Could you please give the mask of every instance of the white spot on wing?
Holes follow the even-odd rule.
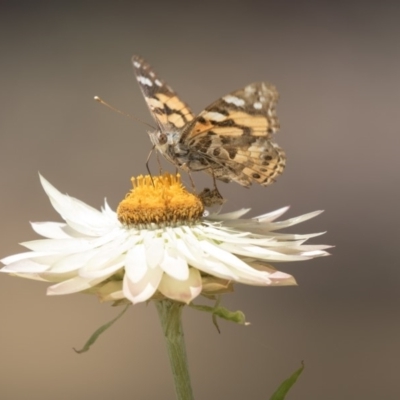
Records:
[[[147,78],[143,76],[138,76],[137,79],[141,84],[146,85],[151,87],[152,85],[153,87],[153,84],[150,79]]]
[[[262,103],[260,102],[255,102],[253,105],[254,108],[258,110],[262,109]]]
[[[244,100],[239,98],[235,96],[229,95],[228,95],[223,98],[223,99],[226,103],[233,104],[236,106],[240,107],[244,106],[245,102]]]
[[[202,116],[207,119],[218,122],[221,121],[225,120],[226,117],[222,114],[217,112],[211,112],[211,111],[206,113]]]
[[[141,65],[142,64],[137,61],[134,61],[133,63],[134,67],[139,68]]]
[[[162,86],[162,82],[160,80],[156,79],[155,82],[156,85],[160,87]]]
[[[244,89],[244,90],[246,94],[247,95],[251,95],[255,93],[255,87],[252,85],[248,85],[250,86],[246,86]]]

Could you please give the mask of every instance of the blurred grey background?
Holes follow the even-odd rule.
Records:
[[[275,264],[278,268],[294,275],[300,286],[284,288],[256,288],[236,285],[236,293],[224,297],[225,306],[243,310],[252,325],[247,327],[221,322],[222,334],[217,333],[208,316],[186,309],[184,321],[195,399],[268,399],[279,383],[305,361],[306,369],[287,400],[400,399],[398,381],[400,346],[400,276],[397,252],[399,239],[400,23],[400,4],[394,1],[218,1],[181,2],[171,1],[0,2],[0,112],[1,258],[24,250],[17,243],[37,238],[28,221],[60,220],[39,184],[38,170],[60,190],[99,208],[105,196],[114,208],[130,188],[130,176],[143,173],[150,145],[145,126],[113,113],[92,100],[94,95],[101,96],[118,108],[153,123],[132,73],[130,55],[141,54],[196,112],[228,92],[258,80],[274,82],[282,96],[277,110],[283,127],[276,140],[287,151],[287,168],[276,184],[268,188],[220,184],[220,190],[228,200],[225,211],[251,206],[253,216],[290,204],[289,217],[324,208],[324,214],[291,230],[295,232],[329,232],[313,242],[335,245],[332,256],[305,262]],[[46,284],[0,275],[0,398],[8,400],[36,399],[174,399],[174,392],[162,335],[153,304],[135,306],[86,354],[76,356],[71,347],[79,347],[97,327],[114,317],[118,311],[88,295],[45,297]],[[210,176],[198,173],[195,177],[198,187],[210,186]]]

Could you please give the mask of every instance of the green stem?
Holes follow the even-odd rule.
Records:
[[[191,385],[185,346],[181,317],[184,304],[166,299],[166,300],[155,301],[166,342],[170,363],[174,379],[176,395],[178,400],[192,400],[194,399]]]

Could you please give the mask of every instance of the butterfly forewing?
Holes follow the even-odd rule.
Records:
[[[149,64],[144,61],[140,56],[132,56],[132,62],[136,78],[149,108],[161,131],[166,131],[172,128],[182,129],[189,122],[193,120],[194,116],[190,109],[163,80],[159,79]]]
[[[279,122],[277,118],[275,108],[279,96],[274,86],[262,82],[251,84],[242,89],[237,90],[219,99],[202,111],[192,124],[189,129],[184,132],[182,139],[186,136],[194,136],[205,134],[211,130],[217,134],[235,137],[244,136],[267,136],[276,132],[279,128]]]

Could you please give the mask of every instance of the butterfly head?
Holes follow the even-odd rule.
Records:
[[[179,139],[180,137],[180,133],[178,132],[165,132],[164,130],[158,129],[160,130],[152,131],[148,132],[150,138],[152,143],[160,150],[164,150],[169,147],[174,147],[178,146]]]
[[[168,144],[168,138],[167,134],[158,130],[156,131],[154,131],[148,132],[150,138],[152,143],[158,148],[160,148],[160,149],[167,146]]]
[[[151,141],[157,150],[169,161],[179,168],[183,168],[186,163],[189,150],[179,142],[180,134],[172,132],[164,132],[161,130],[147,132],[150,137]]]

